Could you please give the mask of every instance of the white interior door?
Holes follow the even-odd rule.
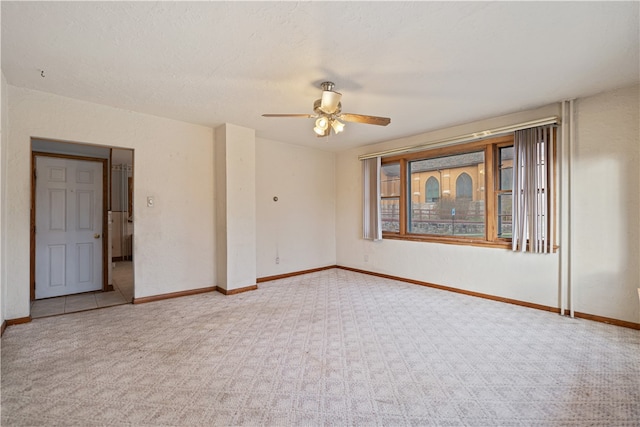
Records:
[[[36,156],[36,211],[35,296],[38,299],[98,290],[102,289],[103,194],[103,163],[98,161],[86,161],[63,158]]]

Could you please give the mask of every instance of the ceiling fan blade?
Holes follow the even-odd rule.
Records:
[[[324,90],[321,98],[320,109],[327,114],[331,114],[335,113],[338,108],[341,98],[342,94],[340,93],[329,90]]]
[[[266,117],[292,117],[309,118],[313,118],[317,116],[310,114],[264,114],[261,116]]]
[[[345,121],[384,126],[388,125],[391,121],[391,118],[373,116],[354,114],[344,113],[339,116],[339,118]]]

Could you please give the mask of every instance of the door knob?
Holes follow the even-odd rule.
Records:
[[[101,235],[102,234],[97,233],[95,235],[94,233],[94,238],[97,239],[99,239]]]

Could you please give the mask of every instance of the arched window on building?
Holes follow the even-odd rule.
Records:
[[[434,177],[429,177],[426,182],[426,188],[425,192],[426,196],[426,202],[436,202],[439,200],[440,194],[439,181]]]
[[[472,180],[470,176],[466,173],[462,173],[456,180],[456,199],[461,200],[473,200],[473,189]]]

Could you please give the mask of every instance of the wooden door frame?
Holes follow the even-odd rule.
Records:
[[[66,154],[62,154],[42,152],[32,150],[31,154],[31,201],[30,224],[30,301],[35,301],[35,288],[36,244],[35,230],[36,216],[36,157],[43,157],[60,158],[83,161],[102,162],[103,171],[102,196],[103,201],[102,216],[102,283],[103,281],[102,291],[109,291],[113,290],[113,286],[108,284],[108,242],[106,236],[108,229],[108,159]]]

